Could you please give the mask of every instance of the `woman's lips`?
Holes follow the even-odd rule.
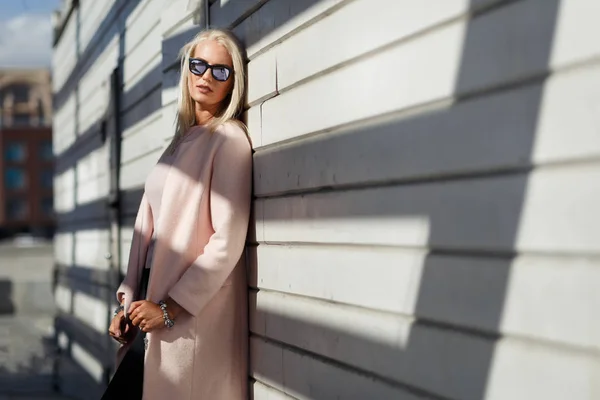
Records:
[[[196,85],[197,89],[202,93],[208,93],[213,91],[208,86],[204,85]]]

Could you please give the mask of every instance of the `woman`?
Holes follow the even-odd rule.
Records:
[[[226,400],[247,399],[247,300],[245,268],[240,261],[247,232],[251,198],[251,148],[243,125],[236,120],[242,108],[245,84],[243,55],[233,36],[223,30],[209,30],[200,33],[182,49],[182,68],[179,90],[177,126],[173,140],[146,180],[145,190],[137,216],[126,277],[117,292],[119,307],[109,329],[111,335],[123,344],[118,355],[119,367],[103,398],[140,399],[143,379],[143,400],[187,399]]]

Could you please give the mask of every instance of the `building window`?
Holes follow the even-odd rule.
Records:
[[[9,89],[12,93],[14,97],[14,102],[17,103],[25,103],[29,101],[30,87],[29,85],[25,84],[14,84],[9,87]]]
[[[13,117],[13,126],[27,126],[31,125],[31,119],[29,114],[15,114]]]
[[[50,141],[45,141],[40,144],[40,155],[41,159],[45,161],[49,161],[53,160],[53,151],[52,142]]]
[[[5,172],[5,186],[9,189],[22,189],[26,187],[26,178],[24,170],[22,168],[12,167],[8,167]]]
[[[23,162],[26,157],[26,147],[24,143],[20,142],[14,142],[8,144],[5,150],[4,155],[6,162]]]
[[[41,174],[41,183],[42,187],[47,188],[53,188],[53,172],[50,170],[43,170]]]
[[[41,205],[42,209],[42,213],[47,217],[52,217],[54,213],[53,198],[51,197],[46,197],[42,199]]]
[[[23,199],[19,198],[9,198],[6,203],[6,215],[8,219],[13,220],[22,220],[27,218],[28,214],[28,206],[27,202]]]

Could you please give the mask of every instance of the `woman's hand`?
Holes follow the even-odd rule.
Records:
[[[117,341],[122,344],[127,344],[128,335],[130,330],[130,325],[125,323],[125,318],[124,313],[122,310],[117,314],[116,314],[112,320],[109,328],[109,332],[110,336]]]
[[[128,315],[134,326],[138,326],[143,332],[150,332],[157,329],[165,327],[163,313],[159,305],[149,301],[144,300],[133,302],[130,307]]]

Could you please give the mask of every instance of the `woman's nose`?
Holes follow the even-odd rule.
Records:
[[[203,79],[208,82],[212,82],[213,78],[212,74],[212,70],[210,67],[206,69],[206,70],[202,76]]]

